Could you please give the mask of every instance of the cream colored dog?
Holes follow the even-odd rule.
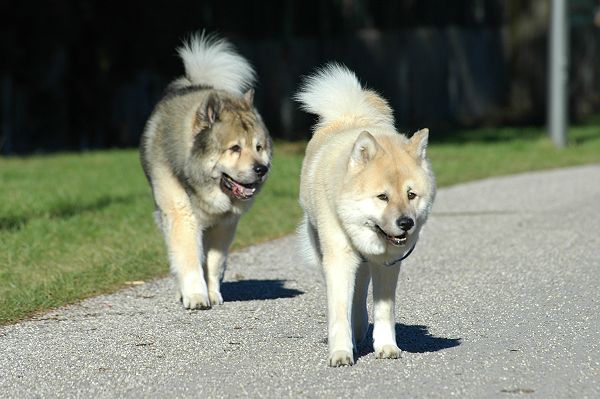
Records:
[[[395,295],[400,261],[412,251],[430,211],[435,194],[435,182],[426,153],[428,129],[417,131],[410,140],[395,130],[392,112],[386,101],[373,91],[363,89],[353,72],[338,64],[329,64],[307,79],[296,97],[306,111],[316,114],[319,118],[314,134],[307,147],[302,169],[300,188],[300,202],[305,213],[303,222],[299,229],[299,237],[309,262],[323,265],[327,288],[329,366],[353,365],[355,343],[363,340],[368,329],[367,294],[369,282],[373,281],[374,321],[373,337],[375,353],[378,358],[397,358],[400,354],[395,335]]]

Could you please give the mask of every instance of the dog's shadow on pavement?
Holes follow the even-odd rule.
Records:
[[[293,298],[305,292],[292,288],[286,288],[284,285],[286,280],[272,279],[274,280],[261,280],[251,279],[249,280],[223,282],[221,286],[221,292],[225,301],[240,301],[265,300],[283,298]]]
[[[430,334],[427,326],[421,325],[408,325],[400,323],[396,323],[395,327],[397,343],[398,347],[404,352],[417,353],[433,352],[454,347],[461,344],[461,338],[453,338],[437,337]],[[366,337],[363,343],[358,346],[358,356],[361,357],[373,352],[372,337],[373,326],[371,323]]]

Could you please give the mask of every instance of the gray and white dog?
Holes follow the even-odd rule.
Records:
[[[241,215],[248,210],[267,177],[271,165],[272,147],[268,131],[253,104],[255,73],[250,64],[225,40],[201,34],[192,36],[178,51],[185,67],[185,75],[171,83],[147,122],[140,144],[142,166],[150,184],[157,210],[156,218],[165,240],[171,269],[178,281],[178,296],[186,309],[207,309],[214,305],[223,303],[220,287],[228,251]]]

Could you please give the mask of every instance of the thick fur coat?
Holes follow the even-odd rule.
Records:
[[[307,148],[302,168],[300,187],[300,201],[305,216],[298,232],[305,258],[311,263],[323,266],[327,287],[329,362],[331,366],[351,365],[354,361],[353,352],[355,345],[365,337],[368,325],[366,298],[369,282],[373,281],[374,309],[374,346],[377,356],[383,358],[397,358],[400,352],[395,338],[395,293],[400,260],[414,248],[420,231],[428,216],[435,196],[435,182],[426,153],[428,129],[417,131],[410,139],[395,130],[391,108],[384,99],[373,91],[363,88],[353,72],[338,64],[329,64],[306,80],[296,97],[306,111],[316,114],[319,118]]]
[[[253,105],[253,84],[255,76],[252,66],[224,40],[200,35],[193,37],[178,50],[185,67],[185,75],[172,83],[150,117],[143,134],[140,148],[142,165],[151,187],[156,207],[156,219],[166,242],[170,266],[178,282],[178,295],[187,309],[207,309],[214,305],[223,303],[220,287],[227,256],[240,216],[248,210],[266,179],[271,165],[271,140],[262,119]]]

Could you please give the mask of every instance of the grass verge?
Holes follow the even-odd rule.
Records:
[[[152,279],[167,274],[168,267],[162,241],[151,216],[153,205],[149,189],[139,165],[137,153],[134,149],[20,158],[0,158],[0,324],[17,321],[39,311],[74,302],[86,297],[115,290],[124,286],[127,281]],[[600,162],[600,126],[574,127],[570,133],[571,145],[563,151],[556,150],[540,129],[524,128],[485,129],[460,132],[437,140],[433,131],[429,152],[439,185],[443,186],[491,176],[541,169]],[[297,201],[299,174],[305,143],[276,143],[273,171],[268,182],[252,209],[241,221],[234,246],[238,248],[293,232],[301,214]]]

